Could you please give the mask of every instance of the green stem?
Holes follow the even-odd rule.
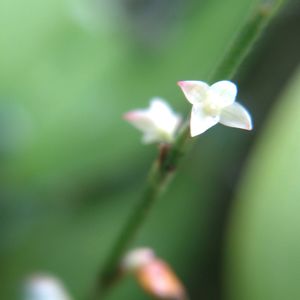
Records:
[[[253,47],[258,38],[263,31],[266,26],[270,21],[276,14],[286,1],[287,0],[264,0],[256,9],[255,13],[251,15],[248,21],[244,25],[241,30],[233,40],[219,63],[213,72],[208,78],[213,82],[224,79],[232,78],[235,74],[238,68],[242,63],[247,55]]]
[[[103,298],[107,291],[119,276],[119,267],[120,261],[128,247],[146,218],[149,211],[161,194],[163,189],[167,187],[184,153],[185,147],[189,138],[189,124],[185,123],[182,127],[178,135],[176,140],[172,146],[162,146],[159,157],[154,163],[149,174],[145,190],[140,201],[127,221],[115,243],[104,267],[97,280],[97,287],[93,299]],[[256,12],[244,26],[232,43],[228,50],[225,54],[212,75],[208,79],[212,82],[222,79],[229,79],[233,76],[266,25],[272,16],[285,1],[275,1],[273,5],[264,3],[260,5]]]
[[[137,232],[157,198],[161,195],[162,190],[167,186],[174,173],[180,159],[184,152],[184,146],[189,136],[188,123],[184,124],[179,132],[176,140],[172,146],[168,145],[160,145],[160,153],[149,172],[146,186],[141,199],[133,211],[122,230],[103,269],[98,279],[97,288],[94,299],[98,299],[99,295],[103,298],[110,286],[118,279],[120,274],[119,265],[121,259],[128,246],[135,236]]]

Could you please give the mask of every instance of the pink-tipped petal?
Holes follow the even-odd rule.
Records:
[[[208,90],[209,90],[209,86],[205,82],[199,81],[179,81],[178,84],[181,89],[183,92],[187,100],[192,104],[199,104],[203,102],[206,99]]]
[[[123,119],[130,122],[136,119],[136,113],[133,111],[129,112],[128,112],[124,114],[123,115]]]
[[[232,127],[248,130],[252,130],[253,127],[251,117],[248,111],[240,104],[236,102],[231,105],[223,109],[220,116],[220,123],[227,126]]]
[[[153,120],[148,116],[148,112],[144,110],[134,110],[136,111],[131,111],[123,115],[124,119],[138,129],[144,132],[148,132],[150,127],[150,129],[153,128]]]
[[[187,81],[178,81],[177,84],[179,87],[183,88]]]

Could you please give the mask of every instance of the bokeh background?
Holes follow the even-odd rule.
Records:
[[[146,107],[151,96],[165,97],[177,111],[186,116],[190,108],[176,84],[178,80],[206,80],[246,20],[262,2],[258,0],[62,0],[1,0],[0,5],[0,299],[20,299],[20,287],[27,276],[36,272],[48,272],[62,279],[74,299],[86,299],[118,233],[142,192],[147,172],[157,153],[156,145],[145,146],[140,143],[141,135],[122,120],[123,113],[134,108]],[[300,1],[291,0],[263,34],[233,80],[239,85],[239,99],[252,112],[255,128],[251,133],[218,126],[199,137],[184,159],[173,183],[154,208],[132,246],[149,246],[170,263],[184,282],[192,299],[230,299],[235,300],[298,299],[300,294],[300,76],[298,70],[300,47]],[[148,299],[130,276],[117,286],[106,299]],[[273,1],[263,1],[270,6]]]

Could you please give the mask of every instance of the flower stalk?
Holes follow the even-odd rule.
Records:
[[[116,241],[108,258],[97,279],[95,293],[92,298],[94,300],[103,298],[120,274],[120,262],[132,240],[133,240],[139,229],[145,220],[151,208],[170,182],[184,153],[189,140],[189,123],[185,122],[181,127],[173,144],[169,145],[163,144],[160,149],[158,157],[152,166],[149,173],[145,189],[140,200],[122,229]],[[252,47],[271,18],[279,9],[285,0],[276,1],[260,4],[255,13],[242,28],[231,44],[212,74],[208,77],[208,81],[214,82],[225,78],[230,79],[234,76],[237,70]]]

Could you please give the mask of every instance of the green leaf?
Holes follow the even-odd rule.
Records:
[[[297,299],[300,294],[299,280],[300,276],[300,220],[299,216],[300,208],[300,124],[300,72],[298,72],[281,97],[269,119],[250,160],[246,175],[242,183],[241,188],[235,203],[234,211],[229,233],[228,255],[226,278],[229,288],[229,299],[235,300]]]

